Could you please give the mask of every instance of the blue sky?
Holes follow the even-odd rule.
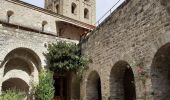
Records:
[[[111,7],[119,1],[119,0],[96,0],[96,20],[99,20]],[[41,7],[44,7],[44,0],[21,0],[27,2],[34,5]],[[125,0],[121,0],[120,1],[116,7],[114,7],[114,9],[120,4]]]

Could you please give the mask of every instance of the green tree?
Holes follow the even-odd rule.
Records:
[[[3,93],[0,97],[0,100],[24,100],[25,97],[23,93],[13,90],[7,90],[7,91]]]
[[[49,67],[50,70],[55,72],[62,73],[60,74],[70,71],[77,72],[81,72],[85,69],[87,68],[87,64],[91,61],[88,57],[81,55],[81,50],[79,45],[72,43],[67,43],[63,41],[61,41],[56,43],[50,44],[48,46],[48,53],[46,54],[45,55],[47,59],[47,63]]]
[[[53,100],[54,96],[54,90],[55,92],[54,88],[53,83],[54,85],[53,74],[52,72],[47,70],[48,71],[42,70],[39,75],[39,83],[35,88],[35,96],[36,100]]]

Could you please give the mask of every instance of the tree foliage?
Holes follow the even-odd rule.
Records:
[[[35,88],[35,96],[36,100],[53,100],[54,96],[54,90],[55,92],[54,87],[53,73],[52,72],[47,70],[48,71],[42,70],[39,75],[39,83]]]
[[[79,70],[81,70],[87,68],[87,64],[88,64],[90,60],[86,57],[81,55],[81,50],[79,46],[79,45],[72,43],[68,43],[61,41],[56,43],[50,44],[48,46],[48,52],[49,53],[45,54],[47,59],[47,63],[49,67],[49,69],[55,72],[62,73],[64,73],[68,71],[72,71],[77,72]]]
[[[24,94],[18,91],[12,90],[7,90],[6,92],[2,92],[4,93],[0,96],[0,100],[24,100],[25,97]]]

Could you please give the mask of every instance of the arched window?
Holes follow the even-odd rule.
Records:
[[[14,12],[10,10],[8,11],[7,12],[7,22],[9,23],[10,22],[10,18],[14,13]]]
[[[59,14],[59,5],[57,3],[56,8],[56,13]]]
[[[84,10],[84,18],[89,19],[89,11],[86,7]]]
[[[76,9],[77,5],[74,3],[72,3],[71,10],[72,14],[76,14]]]
[[[44,30],[44,28],[47,23],[48,25],[48,22],[47,21],[43,21],[42,24],[42,33]]]

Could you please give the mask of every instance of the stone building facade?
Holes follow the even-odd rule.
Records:
[[[96,5],[96,0],[45,0],[45,8],[62,15],[78,20],[89,24],[94,24],[96,20],[95,21],[96,17],[96,7],[95,3]]]
[[[81,19],[71,18],[72,17],[62,15],[55,12],[32,5],[19,0],[0,0],[0,50],[1,54],[0,59],[0,92],[10,89],[16,88],[29,94],[32,88],[32,84],[38,83],[38,74],[41,69],[48,68],[46,65],[46,60],[43,54],[47,52],[47,44],[52,43],[59,41],[65,41],[69,42],[78,43],[81,36],[85,34],[94,28],[91,21],[87,22]],[[66,92],[66,96],[63,96],[63,94],[56,94],[54,98],[61,99],[66,99],[70,100],[71,99],[80,98],[80,88],[75,89],[74,87],[76,87],[78,82],[77,81],[73,74],[65,76],[67,81],[66,82],[67,89]],[[60,85],[57,85],[58,81],[60,84],[64,78],[60,76],[54,76],[55,83],[60,89]],[[85,20],[92,20],[90,15],[89,19]],[[79,10],[78,7],[74,9]],[[93,21],[95,22],[95,18]],[[70,11],[71,13],[71,8]],[[76,15],[79,16],[81,15]]]
[[[60,81],[65,82],[64,79],[67,79],[66,85],[64,85],[65,94],[55,96],[57,100],[62,99],[71,100],[71,99],[94,100],[170,100],[170,67],[170,42],[170,0],[125,0],[122,5],[121,5],[96,28],[93,25],[95,21],[95,0],[45,0],[45,9],[40,8],[18,0],[0,0],[0,64],[1,62],[0,71],[0,90],[3,91],[9,88],[15,87],[21,89],[19,90],[27,91],[31,90],[31,82],[38,83],[38,76],[39,70],[46,67],[45,58],[43,53],[47,51],[47,44],[59,41],[79,42],[80,36],[84,35],[80,42],[82,49],[82,53],[90,56],[93,62],[89,64],[89,69],[84,72],[82,82],[77,81],[75,74],[68,74],[66,78],[56,76],[56,82],[60,82]],[[88,33],[92,28],[92,32]],[[58,83],[55,86],[60,86]]]

